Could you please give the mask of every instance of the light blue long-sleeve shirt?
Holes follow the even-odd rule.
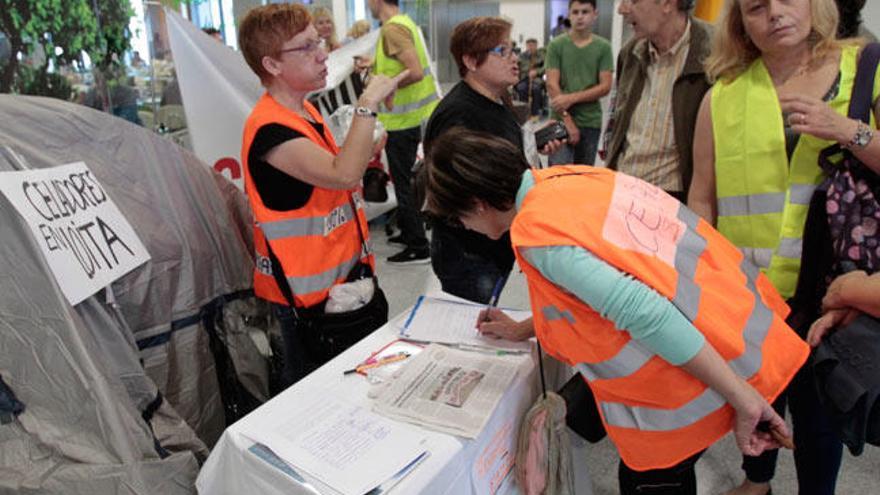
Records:
[[[581,246],[528,247],[522,253],[533,267],[539,271],[547,280],[568,291],[614,324],[617,329],[629,332],[632,337],[673,365],[681,365],[692,359],[705,344],[705,337],[674,305],[671,301],[649,286],[612,266]],[[527,193],[534,185],[534,176],[527,170],[517,194],[516,206],[519,211]]]

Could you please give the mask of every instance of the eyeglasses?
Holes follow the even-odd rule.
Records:
[[[326,46],[326,39],[321,38],[317,40],[311,40],[306,44],[302,46],[298,47],[279,50],[278,55],[290,52],[299,52],[304,54],[308,56],[315,54],[319,50],[325,50]]]
[[[509,57],[513,52],[512,46],[502,44],[488,50],[487,49],[488,53],[493,54],[500,57],[505,58]]]

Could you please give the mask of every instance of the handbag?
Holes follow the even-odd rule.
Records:
[[[370,267],[360,262],[352,269],[347,278],[347,282],[369,277],[373,280],[374,292],[370,301],[362,307],[349,311],[338,313],[325,313],[323,304],[318,304],[309,308],[296,307],[291,287],[285,278],[279,275],[281,265],[269,244],[269,252],[276,280],[293,313],[296,331],[305,348],[306,368],[311,369],[322,365],[370,334],[388,321],[388,303],[384,293]],[[370,252],[363,235],[357,207],[350,195],[349,199],[358,229],[361,245],[365,253]]]
[[[821,341],[813,357],[813,368],[819,399],[829,416],[835,429],[843,442],[854,456],[861,455],[865,442],[880,447],[880,320],[863,314],[844,327],[838,329]]]
[[[880,268],[880,180],[876,173],[860,162],[852,152],[836,144],[823,150],[819,156],[819,165],[829,175],[818,188],[826,190],[826,209],[832,242],[833,260],[830,275],[831,279],[846,272],[857,269],[872,273]],[[870,124],[874,78],[880,56],[880,44],[872,43],[865,47],[860,57],[848,113],[849,117]]]
[[[602,440],[607,434],[600,416],[594,395],[581,374],[576,372],[557,392],[564,400],[566,405],[566,425],[584,439],[591,443],[596,443]]]

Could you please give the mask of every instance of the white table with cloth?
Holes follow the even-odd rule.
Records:
[[[300,470],[293,472],[241,433],[282,410],[297,407],[304,397],[329,395],[370,410],[368,392],[370,385],[365,377],[357,374],[343,375],[343,371],[354,367],[372,353],[398,338],[398,322],[406,316],[407,312],[391,321],[351,348],[225,430],[199,474],[196,485],[199,493],[240,495],[255,494],[315,494],[314,489],[323,494],[335,492]],[[511,467],[521,420],[540,392],[540,383],[536,351],[530,355],[520,355],[520,371],[509,387],[488,423],[476,439],[468,439],[423,428],[429,456],[389,491],[393,494],[448,494],[453,495],[508,493],[519,493]],[[585,443],[571,431],[574,468],[578,494],[592,494],[585,457]],[[571,373],[568,368],[545,355],[544,365],[548,388],[557,389]],[[308,481],[305,486],[294,478],[300,477]]]

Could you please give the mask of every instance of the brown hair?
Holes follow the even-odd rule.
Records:
[[[761,56],[761,52],[754,44],[746,33],[739,0],[727,0],[720,15],[715,24],[716,27],[711,51],[704,64],[707,76],[711,82],[722,80],[728,81],[734,79],[747,69],[752,63]],[[836,39],[839,15],[834,0],[811,0],[811,30],[808,40],[812,53],[812,63],[821,61],[825,56],[841,47],[842,43]]]
[[[478,67],[484,63],[488,55],[488,51],[504,41],[511,31],[512,23],[500,17],[479,16],[462,22],[455,26],[450,39],[450,50],[458,67],[460,76],[464,77],[468,71],[463,59],[465,55],[474,56]]]
[[[516,194],[520,186],[522,174],[529,167],[520,149],[508,141],[490,134],[468,130],[457,126],[444,133],[432,142],[425,166],[426,211],[430,214],[453,224],[459,224],[460,217],[474,208],[477,199],[484,201],[494,208],[504,212],[514,206]]]
[[[271,4],[254,8],[248,11],[240,24],[238,37],[240,48],[245,59],[252,70],[261,80],[264,86],[269,83],[271,76],[262,65],[262,59],[266,56],[277,56],[283,44],[307,28],[311,21],[311,17],[307,9],[301,4],[291,3],[289,4]]]

